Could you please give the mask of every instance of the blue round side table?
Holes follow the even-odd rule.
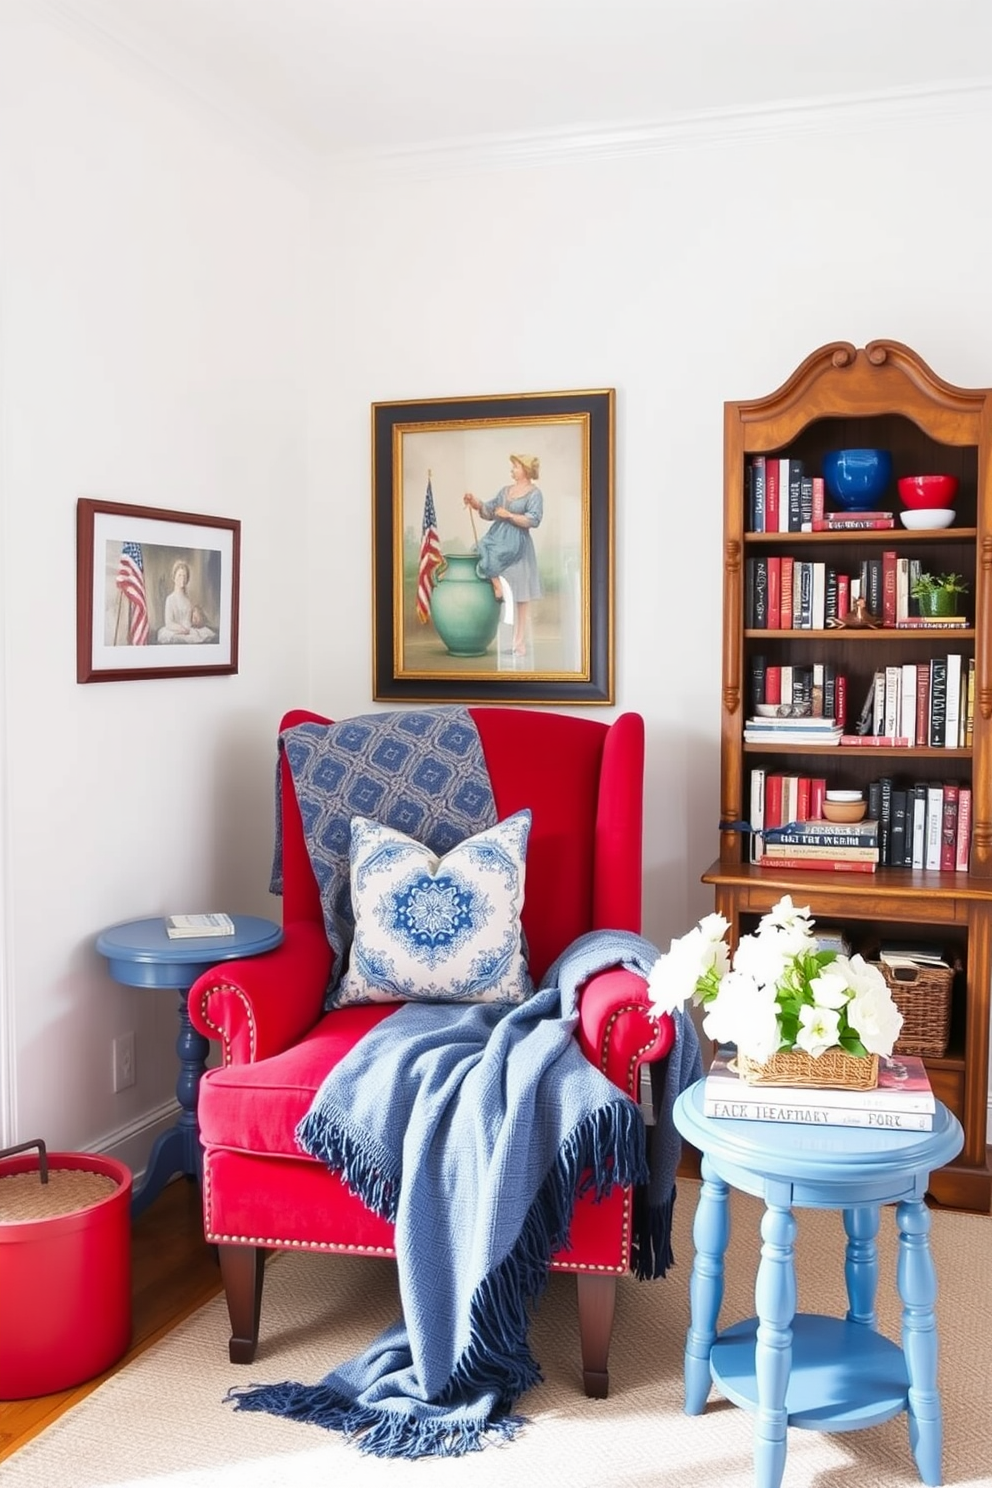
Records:
[[[196,1111],[198,1087],[206,1066],[209,1043],[189,1022],[187,994],[198,977],[220,962],[256,956],[277,946],[282,941],[282,928],[270,920],[253,916],[232,916],[236,928],[233,935],[169,939],[163,917],[124,922],[104,930],[97,938],[96,949],[108,959],[110,974],[117,982],[134,987],[178,990],[180,1030],[175,1048],[181,1065],[176,1090],[181,1112],[175,1126],[160,1135],[153,1146],[142,1184],[132,1193],[131,1216],[136,1217],[152,1202],[176,1173],[202,1180],[202,1155]]]
[[[854,1430],[908,1412],[910,1445],[923,1483],[941,1484],[942,1421],[937,1378],[936,1275],[929,1247],[930,1214],[924,1202],[929,1175],[960,1152],[964,1136],[958,1120],[938,1100],[931,1132],[912,1132],[712,1118],[703,1115],[703,1080],[679,1095],[672,1114],[678,1132],[701,1152],[703,1181],[693,1227],[695,1254],[690,1284],[691,1318],[685,1349],[685,1413],[702,1413],[712,1381],[729,1400],[754,1413],[755,1488],[779,1488],[784,1473],[789,1425],[828,1431]],[[793,1249],[797,1227],[792,1208],[842,1209],[846,1236],[845,1271],[849,1307],[845,1320],[796,1312],[797,1296]],[[730,1186],[764,1200],[761,1253],[755,1284],[756,1317],[717,1332],[729,1231],[728,1195]],[[875,1306],[878,1272],[876,1236],[882,1204],[894,1204],[898,1236],[897,1286],[903,1304],[902,1347],[877,1332]]]

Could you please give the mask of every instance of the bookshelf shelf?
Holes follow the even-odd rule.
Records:
[[[909,795],[928,787],[971,790],[972,828],[967,872],[881,866],[874,873],[807,871],[752,863],[750,834],[722,829],[719,858],[702,877],[715,888],[716,909],[729,920],[733,944],[785,893],[809,907],[818,923],[842,925],[855,949],[870,954],[885,936],[941,941],[961,966],[953,985],[950,1044],[943,1058],[926,1061],[935,1090],[965,1127],[965,1145],[957,1160],[932,1178],[932,1193],[948,1205],[988,1211],[992,1205],[992,1177],[987,1160],[990,994],[992,979],[992,390],[960,388],[942,380],[911,349],[899,343],[875,341],[863,349],[836,342],[814,351],[779,389],[763,398],[724,405],[724,584],[720,818],[726,824],[750,821],[752,774],[763,769],[826,779],[826,787],[866,789],[880,778]],[[745,742],[743,735],[763,666],[807,672],[819,664],[846,678],[846,732],[853,733],[879,671],[931,666],[954,652],[974,669],[974,719],[965,748]],[[878,446],[892,451],[894,475],[953,473],[960,482],[952,527],[921,531],[902,528],[895,489],[878,505],[897,512],[894,528],[808,531],[752,531],[754,470],[762,462],[801,461],[804,474],[819,476],[828,449]],[[959,572],[967,583],[965,627],[766,628],[749,624],[756,564],[778,558],[828,567],[864,579],[892,551],[928,572]],[[888,726],[875,733],[909,732]]]
[[[844,643],[849,642],[859,645],[882,643],[909,642],[916,644],[925,639],[929,643],[938,638],[946,650],[949,638],[972,641],[976,640],[976,630],[968,627],[938,628],[934,627],[868,628],[838,628],[815,629],[745,629],[745,639],[760,641],[768,646],[783,640],[800,641],[814,639],[820,642]]]

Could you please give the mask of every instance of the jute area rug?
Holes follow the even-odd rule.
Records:
[[[262,1339],[255,1363],[245,1370],[227,1363],[228,1322],[222,1297],[208,1304],[2,1465],[2,1488],[307,1488],[328,1483],[341,1488],[505,1488],[507,1482],[569,1488],[752,1488],[752,1418],[712,1393],[702,1417],[683,1415],[682,1365],[692,1253],[691,1226],[699,1185],[683,1179],[677,1204],[674,1270],[661,1282],[620,1281],[609,1399],[589,1401],[581,1391],[574,1278],[554,1276],[533,1323],[532,1342],[546,1380],[520,1402],[530,1422],[514,1442],[455,1460],[387,1461],[367,1457],[334,1433],[257,1414],[237,1413],[223,1399],[230,1385],[290,1378],[311,1381],[365,1345],[399,1310],[392,1263],[331,1256],[287,1254],[270,1261],[263,1302]],[[939,1276],[938,1317],[946,1484],[992,1484],[992,1267],[992,1219],[936,1211],[930,1236]],[[843,1435],[790,1430],[784,1488],[899,1488],[919,1482],[909,1448],[905,1415],[879,1426]],[[843,1222],[836,1212],[798,1211],[797,1267],[800,1310],[844,1315]],[[761,1204],[735,1192],[722,1325],[752,1314]],[[879,1322],[882,1332],[898,1340],[901,1314],[895,1287],[894,1215],[884,1212],[880,1236]]]

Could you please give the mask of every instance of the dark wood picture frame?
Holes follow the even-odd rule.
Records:
[[[595,390],[386,402],[372,404],[373,568],[373,697],[379,701],[610,704],[614,702],[614,537],[615,391]],[[516,457],[524,456],[530,495],[505,508],[498,503],[520,472]],[[485,551],[484,571],[503,561],[511,595],[498,600],[490,575],[476,568]],[[502,523],[508,550],[478,545]],[[527,509],[519,527],[493,515],[497,506],[511,514]],[[466,491],[487,511],[464,505]],[[526,601],[514,600],[514,583]]]
[[[220,676],[238,672],[240,521],[220,517],[82,498],[77,501],[77,681],[81,683],[175,677]]]

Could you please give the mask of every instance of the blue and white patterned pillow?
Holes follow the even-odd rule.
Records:
[[[455,846],[442,858],[404,834],[360,815],[352,819],[350,862],[354,933],[348,968],[334,996],[335,1005],[400,1001],[521,1003],[534,991],[523,951],[520,917],[524,896],[526,853],[532,813],[525,809]]]

